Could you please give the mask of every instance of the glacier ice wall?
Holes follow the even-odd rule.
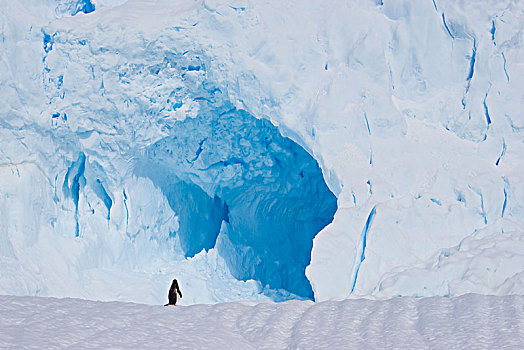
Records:
[[[261,291],[278,299],[287,296],[313,298],[313,291],[304,271],[310,260],[314,236],[331,221],[336,210],[336,198],[328,188],[317,162],[298,144],[286,137],[267,119],[258,119],[245,110],[235,106],[213,81],[213,74],[208,69],[211,59],[191,43],[170,34],[164,41],[139,38],[139,43],[131,43],[115,37],[114,46],[108,50],[106,38],[54,28],[50,25],[40,29],[41,79],[46,108],[39,115],[48,120],[45,128],[35,127],[37,134],[45,130],[54,154],[43,155],[43,172],[52,186],[53,202],[42,205],[54,211],[48,230],[81,241],[96,240],[97,248],[88,247],[87,257],[81,257],[80,269],[125,268],[131,263],[136,270],[151,268],[135,255],[145,251],[161,260],[153,265],[159,268],[185,258],[195,258],[201,251],[205,259],[223,259],[221,267],[234,280],[260,282],[251,286],[250,293]],[[162,196],[160,203],[166,203],[160,213],[139,207],[134,186],[144,186],[143,180],[160,190],[152,193]],[[47,281],[39,281],[47,290],[28,285],[23,293],[57,294]],[[222,277],[210,267],[193,275],[183,275],[182,280],[205,278],[202,273],[209,273],[218,284]],[[6,275],[6,292],[21,292],[9,285],[16,283]],[[114,241],[100,243],[108,233],[115,233]],[[76,20],[75,15],[80,12],[75,10],[61,20]],[[6,225],[8,243],[11,230],[20,231],[17,227]],[[243,298],[247,295],[231,292],[229,298]],[[131,252],[120,244],[135,245],[136,251]],[[153,220],[145,218],[135,210],[147,212]],[[154,240],[154,246],[144,244],[143,239]],[[21,251],[13,258],[23,260]],[[101,261],[92,261],[94,253]]]
[[[523,7],[520,2],[369,0],[318,2],[182,1],[91,1],[93,12],[85,1],[5,1],[0,1],[0,82],[1,92],[0,117],[0,216],[1,292],[162,302],[172,275],[182,276],[182,289],[191,291],[183,303],[263,298],[259,290],[264,287],[308,297],[313,289],[315,300],[353,296],[456,295],[471,292],[494,294],[519,293],[523,274],[523,145],[522,48]],[[255,248],[244,240],[248,233],[255,241],[260,233],[276,239],[283,226],[292,236],[305,230],[309,241],[264,241]],[[281,204],[271,195],[282,190],[295,200],[288,215],[274,216]],[[317,162],[330,190],[337,195],[335,219],[317,235],[312,233],[325,225],[336,206],[320,180]],[[281,150],[263,150],[261,137],[270,137]],[[213,127],[227,120],[232,123],[222,135],[213,135]],[[241,205],[241,199],[257,204],[258,214]],[[185,212],[190,201],[205,218]],[[247,167],[261,176],[245,179],[243,172]],[[189,235],[188,227],[202,227],[202,234]],[[293,189],[302,180],[301,173],[313,180]],[[238,269],[247,260],[253,270]],[[258,259],[273,262],[263,268]],[[175,138],[173,132],[185,134],[184,139]],[[308,221],[318,214],[324,219]]]

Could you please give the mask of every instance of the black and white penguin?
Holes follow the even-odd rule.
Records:
[[[177,300],[178,299],[177,294],[182,298],[182,294],[179,287],[178,283],[176,279],[174,279],[168,293],[168,304],[163,305],[166,306],[171,305],[176,306]]]

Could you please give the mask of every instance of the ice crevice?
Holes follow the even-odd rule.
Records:
[[[506,143],[504,138],[503,140],[502,151],[495,164],[497,166],[499,166],[499,164],[506,151]]]
[[[442,18],[443,24],[447,32],[452,39],[455,40],[455,37],[450,30],[448,26],[446,21],[444,11],[442,14]]]
[[[496,28],[495,26],[495,22],[496,21],[492,20],[492,27],[490,31],[491,35],[492,43],[493,41],[494,46],[496,46],[495,37]]]
[[[504,185],[503,191],[504,195],[504,200],[502,206],[501,214],[501,218],[504,218],[504,216],[506,212],[508,201],[508,191],[510,187],[510,186],[509,182],[507,178],[503,177]]]
[[[75,222],[76,220],[75,236],[79,237],[80,233],[79,230],[78,213],[78,209],[80,193],[81,188],[86,185],[86,180],[84,175],[86,158],[84,153],[82,151],[79,155],[77,160],[73,162],[67,171],[64,181],[63,186],[63,195],[72,199],[75,207]]]
[[[484,204],[484,197],[480,189],[477,188],[470,185],[467,186],[475,193],[479,196],[480,202],[480,213],[479,213],[482,217],[485,225],[487,225],[488,221],[487,220],[487,215]]]
[[[468,85],[467,86],[466,91],[468,91],[470,86],[471,80],[473,77],[475,66],[477,50],[477,44],[476,39],[474,39],[473,44],[472,52],[470,58],[470,67],[468,75],[466,79]]]
[[[368,119],[366,112],[364,112],[364,117],[368,134],[370,137],[371,135],[371,131]],[[369,163],[372,167],[373,163],[373,150],[371,146],[370,145],[369,154]]]
[[[489,113],[488,107],[486,101],[487,100],[488,92],[486,92],[483,102],[484,109],[485,113],[486,123],[487,121],[487,125],[488,129],[491,123],[491,119]]]
[[[365,120],[368,133],[368,135],[372,136],[371,135],[371,132],[369,122],[367,116],[367,115],[365,112],[364,115]]]
[[[104,184],[105,180],[101,179],[103,172],[99,165],[93,162],[87,170],[88,176],[86,173],[87,157],[84,152],[79,152],[77,160],[72,162],[65,175],[62,187],[62,192],[65,198],[69,198],[73,201],[75,209],[75,237],[80,237],[81,233],[79,225],[79,203],[81,194],[83,194],[84,188],[88,185],[96,196],[101,200],[107,210],[107,220],[109,221],[111,217],[111,210],[114,201],[111,195],[106,188],[108,186]],[[127,210],[127,197],[124,189],[124,202]],[[87,203],[93,213],[95,212],[88,201]],[[56,188],[55,190],[55,198],[56,196]]]
[[[366,220],[364,227],[362,231],[360,240],[361,244],[360,254],[356,254],[356,261],[353,268],[352,287],[351,285],[350,295],[354,291],[356,284],[360,267],[362,263],[365,259],[365,253],[367,242],[367,236],[376,213],[376,204],[370,212]]]
[[[504,195],[504,201],[502,207],[501,217],[503,218],[504,217],[505,209],[506,211],[507,199],[507,193],[506,188],[503,189]]]
[[[510,79],[510,78],[507,71],[506,66],[506,58],[503,51],[502,53],[501,51],[501,55],[503,59],[503,67],[506,78],[508,83],[509,83]]]
[[[128,232],[129,220],[129,209],[127,203],[128,198],[124,187],[122,194],[123,192],[123,197],[125,210],[126,212],[126,233]]]

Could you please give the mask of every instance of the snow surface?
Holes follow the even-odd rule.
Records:
[[[180,349],[522,349],[524,345],[524,296],[485,296],[469,294],[454,298],[435,297],[418,299],[406,297],[382,301],[360,300],[329,301],[314,303],[309,301],[267,302],[239,302],[203,305],[168,307],[116,302],[98,302],[76,299],[0,296],[0,347],[22,349],[30,348],[155,349],[175,348]]]
[[[185,296],[181,304],[263,299],[373,297],[485,294],[522,294],[524,282],[524,134],[524,30],[524,4],[520,1],[385,0],[321,1],[110,0],[0,0],[0,294],[64,296],[161,304],[166,298],[164,289],[177,277]],[[174,154],[172,158],[154,156],[155,144]],[[213,126],[223,122],[221,135],[213,135]],[[272,140],[264,151],[265,136]]]

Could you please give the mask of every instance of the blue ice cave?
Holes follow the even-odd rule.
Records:
[[[253,279],[260,282],[265,293],[281,300],[291,293],[302,298],[313,298],[312,288],[305,274],[305,268],[310,263],[313,237],[332,220],[337,207],[336,198],[325,183],[322,172],[316,160],[298,144],[284,136],[270,121],[256,117],[244,110],[236,108],[230,101],[228,94],[213,83],[213,78],[202,56],[187,51],[183,53],[164,52],[148,70],[130,71],[129,74],[149,74],[153,77],[177,75],[183,85],[173,90],[166,98],[161,110],[147,117],[156,118],[159,124],[164,122],[163,111],[177,111],[189,99],[198,105],[198,113],[181,121],[173,121],[165,125],[167,136],[146,147],[136,161],[134,171],[137,176],[148,178],[161,190],[179,221],[178,237],[186,257],[191,257],[203,250],[215,248],[225,260],[233,276],[241,280]]]
[[[216,85],[202,55],[186,51],[157,53],[149,57],[139,57],[149,63],[126,64],[117,75],[123,85],[147,75],[147,82],[155,81],[156,86],[169,86],[173,89],[165,96],[166,88],[157,94],[119,102],[110,101],[112,105],[135,103],[137,107],[131,115],[123,110],[116,114],[101,112],[100,121],[127,117],[130,124],[141,125],[139,121],[147,117],[152,125],[160,126],[167,136],[138,150],[131,145],[128,156],[133,162],[133,171],[136,176],[148,178],[160,189],[178,219],[178,230],[170,234],[178,236],[185,257],[191,257],[204,250],[215,248],[224,259],[234,277],[240,280],[254,279],[261,283],[262,291],[276,300],[298,297],[313,299],[313,292],[304,270],[310,264],[313,239],[333,218],[337,208],[337,199],[327,186],[317,161],[297,143],[286,137],[267,119],[257,118],[245,110],[235,107],[230,101],[230,96]],[[78,223],[78,200],[80,190],[87,184],[107,208],[107,221],[111,220],[114,195],[108,191],[108,178],[99,164],[82,151],[66,172],[63,188],[64,197],[72,198],[75,205],[76,236],[81,236]],[[189,101],[197,113],[184,115],[185,119],[180,120],[167,115],[182,108]],[[127,212],[127,194],[123,189],[124,203]],[[107,94],[114,100],[121,94]]]
[[[169,136],[151,145],[145,152],[144,158],[137,166],[136,175],[148,177],[162,190],[180,221],[179,237],[186,256],[192,256],[204,249],[215,248],[219,234],[223,234],[225,243],[216,248],[225,259],[233,275],[240,280],[253,279],[260,281],[263,286],[275,291],[283,290],[305,298],[313,298],[312,288],[305,275],[305,268],[310,262],[313,239],[320,230],[332,221],[336,208],[336,198],[326,185],[317,162],[308,152],[290,139],[281,135],[278,129],[267,120],[256,118],[244,110],[234,108],[229,103],[215,104],[206,102],[197,118],[188,118],[174,125]]]

